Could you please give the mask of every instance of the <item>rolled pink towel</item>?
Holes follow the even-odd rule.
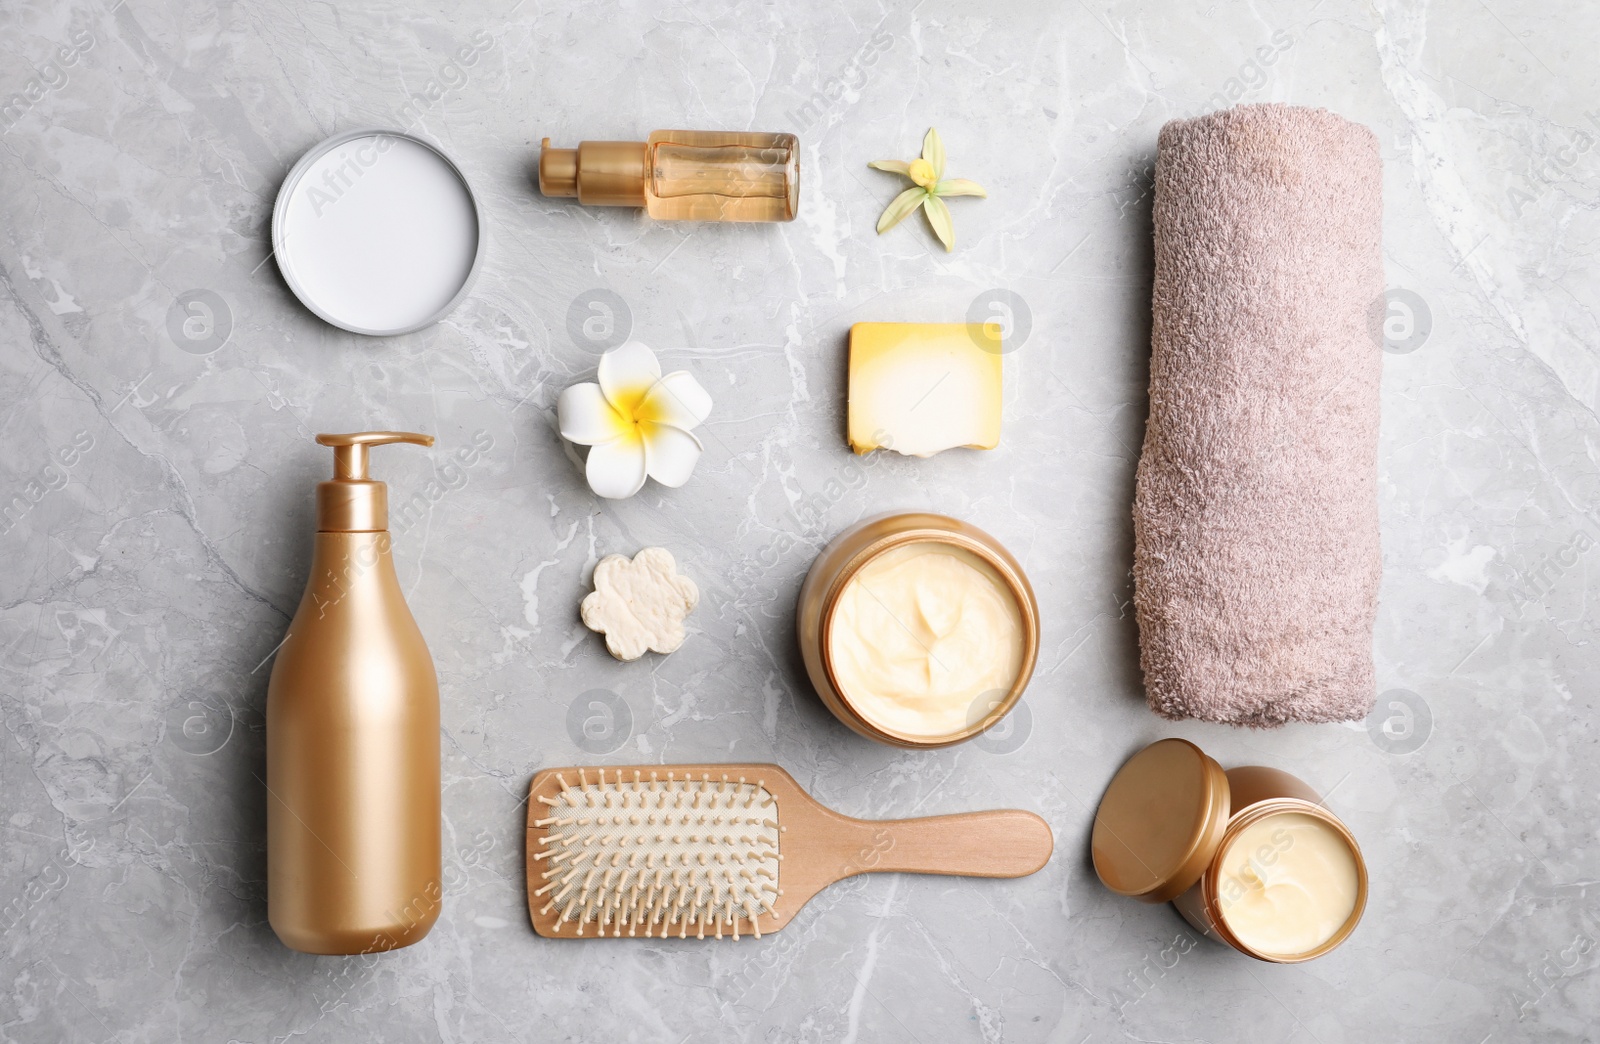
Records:
[[[1376,487],[1381,349],[1370,319],[1384,292],[1381,245],[1381,163],[1377,139],[1369,130],[1325,110],[1271,104],[1246,106],[1165,125],[1159,138],[1154,209],[1155,250],[1150,408],[1134,503],[1136,608],[1148,702],[1162,716],[1258,726],[1361,719],[1374,703],[1372,633],[1381,568]]]

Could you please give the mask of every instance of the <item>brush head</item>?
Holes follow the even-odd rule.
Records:
[[[558,792],[534,795],[547,809],[530,823],[530,877],[541,883],[532,890],[541,933],[560,937],[613,936],[741,937],[741,929],[760,937],[759,917],[773,914],[779,896],[780,834],[777,800],[761,779],[719,777],[651,773],[596,770],[597,780],[579,768],[574,782],[557,772]]]

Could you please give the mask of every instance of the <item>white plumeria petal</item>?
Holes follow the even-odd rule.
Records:
[[[624,499],[632,496],[642,488],[647,477],[646,450],[642,439],[628,437],[597,445],[590,449],[586,465],[586,478],[594,493],[608,499]]]
[[[632,426],[606,399],[599,385],[595,383],[583,383],[565,389],[559,397],[557,405],[558,427],[563,438],[580,445],[594,445],[608,442],[628,434]]]
[[[708,393],[688,371],[676,371],[663,377],[651,387],[640,404],[636,416],[639,421],[667,425],[686,430],[696,427],[706,419],[713,404]]]
[[[688,479],[703,450],[701,443],[692,433],[681,428],[658,424],[643,424],[641,427],[648,475],[662,485],[675,488],[683,485]]]
[[[661,368],[653,351],[640,341],[629,341],[617,348],[603,353],[598,366],[598,382],[606,398],[615,409],[626,417],[633,416],[646,393],[661,377]]]

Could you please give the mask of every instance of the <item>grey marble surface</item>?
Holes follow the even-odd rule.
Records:
[[[1243,1041],[1586,1040],[1600,1034],[1595,625],[1600,508],[1598,8],[1578,0],[1261,0],[1255,3],[728,4],[240,4],[17,1],[0,16],[0,482],[9,505],[0,546],[0,1039],[20,1041]],[[1385,357],[1381,481],[1385,573],[1376,645],[1382,701],[1372,723],[1253,732],[1160,722],[1143,706],[1130,598],[1130,497],[1146,402],[1152,153],[1161,123],[1235,100],[1322,104],[1373,127],[1385,154],[1387,278],[1417,318]],[[283,949],[265,923],[263,708],[267,675],[309,563],[312,485],[329,467],[314,432],[384,427],[433,431],[437,451],[389,450],[378,466],[398,500],[436,486],[395,543],[399,575],[442,675],[447,902],[430,938],[375,961],[308,957]],[[1050,819],[1058,851],[1039,875],[1013,882],[876,876],[829,889],[788,929],[759,943],[547,943],[527,927],[521,842],[523,788],[545,764],[774,760],[841,812],[884,817],[1020,805]],[[837,725],[809,690],[792,639],[794,594],[816,549],[857,517],[901,507],[938,509],[990,529],[1022,559],[1043,601],[1044,653],[1020,724],[1007,741],[910,754],[870,744]],[[1112,771],[1138,746],[1170,734],[1194,739],[1223,763],[1286,766],[1323,790],[1366,847],[1371,907],[1347,946],[1303,967],[1266,967],[1204,940],[1181,954],[1179,916],[1109,895],[1087,864],[1091,811]],[[297,304],[268,258],[268,222],[278,182],[303,150],[340,129],[410,120],[456,156],[482,196],[493,245],[474,295],[440,325],[375,341],[328,328]],[[995,453],[854,460],[843,443],[844,333],[857,320],[954,321],[992,288],[1021,296],[1032,331],[1008,363],[1004,443]],[[672,126],[799,131],[805,151],[801,217],[784,227],[677,226],[541,198],[529,178],[539,139],[619,138]],[[717,400],[692,484],[610,504],[593,498],[553,429],[555,395],[594,372],[596,350],[568,333],[574,302],[597,289],[624,303],[633,334],[700,378]],[[704,591],[687,644],[672,656],[618,664],[576,618],[597,557],[653,544],[670,547]],[[954,202],[958,249],[946,256],[918,220],[879,238],[872,225],[898,184],[865,162],[912,156],[927,125],[942,129],[953,174],[982,182],[992,198]],[[197,290],[219,325],[182,325]],[[476,437],[491,446],[469,467],[446,464]]]

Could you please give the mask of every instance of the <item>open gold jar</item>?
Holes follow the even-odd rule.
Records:
[[[797,615],[798,639],[809,677],[823,702],[844,724],[867,738],[902,747],[935,748],[962,742],[995,725],[1016,705],[1032,675],[1039,648],[1039,612],[1035,595],[1018,561],[991,535],[956,519],[929,513],[901,513],[868,519],[841,532],[814,561],[800,592]]]
[[[1195,745],[1176,738],[1157,741],[1134,755],[1115,775],[1096,812],[1091,845],[1096,872],[1110,890],[1151,903],[1172,901],[1184,918],[1200,931],[1251,957],[1274,963],[1298,963],[1329,953],[1350,935],[1362,916],[1367,896],[1367,870],[1356,839],[1307,784],[1287,772],[1258,765],[1225,770]]]

